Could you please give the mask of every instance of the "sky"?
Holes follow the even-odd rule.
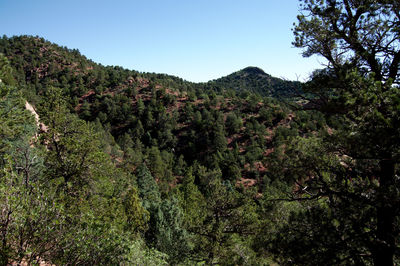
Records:
[[[305,81],[314,69],[321,68],[321,58],[303,58],[301,49],[292,47],[293,35],[291,30],[299,12],[299,1],[293,0],[118,0],[0,0],[0,36],[28,35],[39,36],[59,45],[78,50],[84,55],[95,62],[105,65],[116,65],[139,71],[171,74],[190,81],[203,82],[221,77],[249,66],[257,66],[273,76],[291,80]]]

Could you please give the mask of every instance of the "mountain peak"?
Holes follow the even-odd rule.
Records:
[[[294,91],[298,91],[301,85],[299,82],[288,81],[277,78],[265,73],[261,68],[250,66],[243,69],[233,73],[229,75],[212,81],[214,86],[219,86],[222,88],[228,88],[233,89],[239,91],[245,91],[254,92],[259,94],[263,96],[278,97],[289,97]]]
[[[246,73],[248,74],[263,75],[267,75],[262,69],[257,67],[256,67],[251,66],[247,67],[241,70],[241,71]]]

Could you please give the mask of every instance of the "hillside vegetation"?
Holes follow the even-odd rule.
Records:
[[[172,76],[138,72],[116,67],[105,67],[88,60],[77,51],[63,48],[37,37],[21,36],[0,39],[0,48],[13,76],[10,85],[15,94],[7,96],[22,102],[27,100],[34,105],[45,128],[36,128],[33,120],[30,125],[32,131],[23,138],[26,146],[33,137],[36,145],[27,147],[26,153],[32,154],[41,149],[39,160],[29,171],[35,171],[36,179],[30,179],[29,183],[46,186],[39,191],[51,195],[53,201],[59,201],[67,215],[72,215],[79,233],[92,235],[93,240],[85,240],[86,245],[94,245],[99,240],[91,228],[82,228],[86,223],[82,217],[90,210],[90,223],[101,225],[96,234],[102,235],[108,232],[119,232],[101,246],[87,246],[98,255],[84,259],[94,262],[118,260],[123,257],[112,257],[116,251],[128,257],[131,252],[138,252],[143,256],[158,256],[169,263],[217,262],[223,264],[270,261],[273,256],[266,252],[256,236],[271,221],[264,216],[271,216],[275,209],[267,200],[266,193],[276,186],[283,188],[275,193],[290,191],[293,184],[275,178],[272,173],[282,149],[279,148],[288,137],[311,134],[324,127],[325,123],[321,115],[294,111],[275,99],[225,85],[216,88],[207,84],[194,84]],[[66,262],[72,259],[53,250],[64,250],[66,245],[78,245],[82,235],[73,234],[67,243],[52,240],[52,251],[45,249],[31,259],[39,258],[55,262]],[[6,254],[13,260],[25,259],[35,243],[28,243],[19,258],[11,252]],[[89,251],[81,250],[76,254],[78,262]],[[155,248],[159,253],[149,253],[145,248]],[[41,180],[51,180],[51,186],[42,184]],[[12,162],[22,155],[11,154]],[[77,200],[82,202],[82,206],[70,205]],[[243,258],[241,249],[251,252]],[[262,210],[267,207],[272,209],[266,214]],[[63,216],[60,222],[67,222],[68,218]],[[20,112],[29,117],[20,105]],[[119,246],[122,240],[128,246]],[[62,236],[66,233],[62,231],[56,233]],[[109,256],[103,249],[110,249]],[[136,250],[131,251],[130,242]],[[41,238],[37,242],[47,241]]]
[[[321,55],[329,62],[326,69],[315,71],[305,84],[275,79],[257,67],[249,67],[208,83],[193,83],[165,74],[143,73],[114,66],[103,66],[89,60],[78,51],[59,46],[39,37],[25,36],[1,37],[0,45],[0,264],[113,265],[394,265],[400,263],[400,194],[399,165],[400,113],[399,66],[400,18],[399,5],[388,1],[304,1],[303,12],[294,26],[295,46],[304,49],[304,56]]]

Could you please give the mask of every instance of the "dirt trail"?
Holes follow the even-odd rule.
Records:
[[[25,103],[25,108],[33,114],[35,118],[36,124],[40,130],[40,131],[45,132],[47,132],[48,128],[47,126],[40,122],[39,116],[32,105],[27,101]]]

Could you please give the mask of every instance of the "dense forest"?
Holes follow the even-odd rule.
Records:
[[[324,69],[316,70],[306,83],[282,80],[269,75],[257,67],[249,67],[222,78],[205,83],[192,83],[167,74],[143,73],[114,66],[103,66],[88,59],[78,51],[62,47],[36,36],[2,36],[0,44],[0,264],[113,265],[392,265],[400,263],[400,181],[399,177],[400,111],[399,69],[400,57],[400,5],[390,1],[306,1],[294,27],[294,45],[303,49],[305,56],[321,55],[329,62]]]

